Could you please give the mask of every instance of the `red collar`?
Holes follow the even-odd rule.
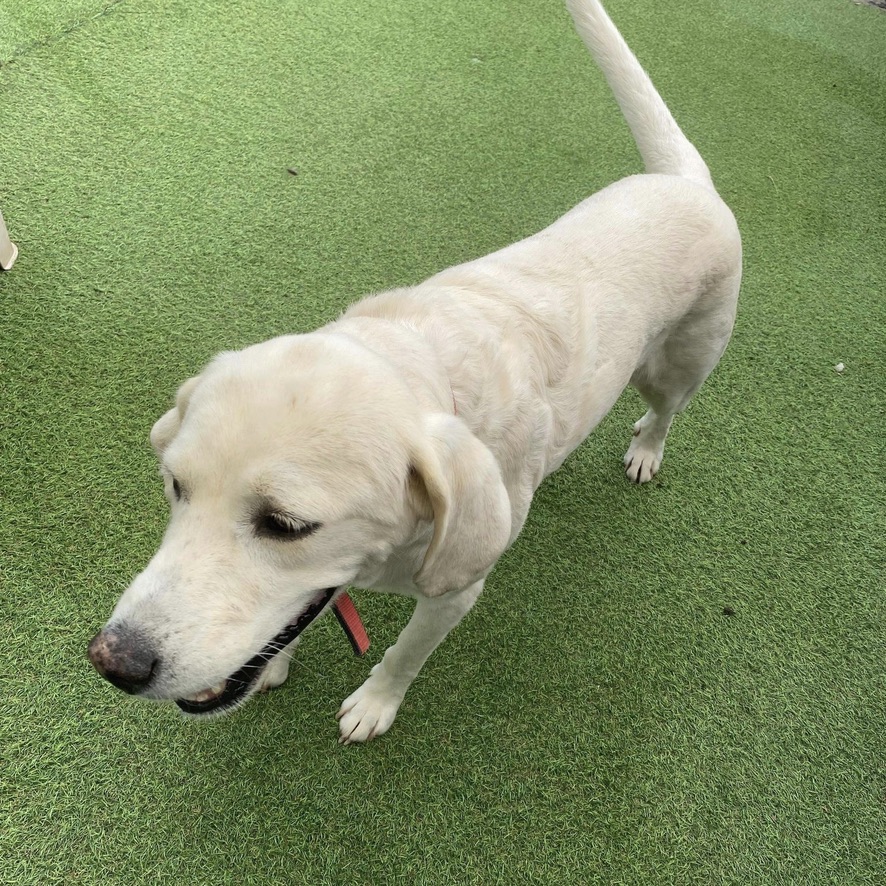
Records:
[[[370,646],[370,641],[354,604],[346,591],[337,596],[333,605],[333,610],[337,619],[342,627],[352,646],[355,655],[363,656]]]

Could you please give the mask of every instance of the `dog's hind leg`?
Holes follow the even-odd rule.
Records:
[[[627,477],[637,484],[648,482],[658,471],[662,461],[665,441],[674,416],[682,411],[716,366],[728,343],[733,327],[738,290],[738,279],[731,278],[716,286],[717,291],[696,310],[690,313],[666,339],[652,348],[646,359],[633,375],[631,382],[651,408],[633,427],[634,437],[624,458]]]

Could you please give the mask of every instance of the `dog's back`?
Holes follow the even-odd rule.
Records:
[[[461,415],[502,461],[504,473],[518,472],[513,484],[535,488],[596,426],[630,382],[669,413],[680,411],[719,359],[731,333],[741,273],[741,241],[733,215],[715,191],[707,165],[679,127],[650,80],[597,0],[568,0],[577,29],[610,84],[643,158],[647,173],[623,179],[592,195],[544,230],[492,254],[443,271],[413,289],[401,290],[357,303],[346,316],[410,315],[410,323],[432,342],[462,406]],[[526,476],[528,454],[541,444],[546,455]],[[630,477],[641,482],[655,473],[649,461],[646,472]]]

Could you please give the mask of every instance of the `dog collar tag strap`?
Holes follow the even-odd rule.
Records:
[[[347,593],[343,592],[336,599],[333,605],[333,610],[337,619],[349,640],[356,656],[363,656],[370,647],[370,640],[352,600]]]
[[[4,270],[10,270],[14,263],[18,254],[18,249],[12,242],[7,231],[1,211],[0,214],[0,267]]]

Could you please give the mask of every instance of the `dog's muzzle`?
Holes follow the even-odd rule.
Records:
[[[321,613],[340,589],[330,588],[319,593],[317,597],[299,617],[282,630],[259,652],[250,659],[239,669],[218,686],[200,693],[196,697],[176,699],[175,703],[187,714],[200,715],[211,713],[218,713],[237,706],[251,694],[264,670],[273,658],[297,638]]]
[[[237,707],[253,693],[262,674],[273,658],[295,640],[323,611],[342,588],[334,587],[319,592],[307,608],[292,622],[286,626],[240,668],[216,686],[203,690],[188,698],[179,698],[174,701],[181,710],[190,715],[219,714]],[[88,647],[88,656],[99,673],[114,685],[131,694],[139,694],[148,689],[161,663],[149,640],[142,633],[123,624],[104,629],[95,636]]]

